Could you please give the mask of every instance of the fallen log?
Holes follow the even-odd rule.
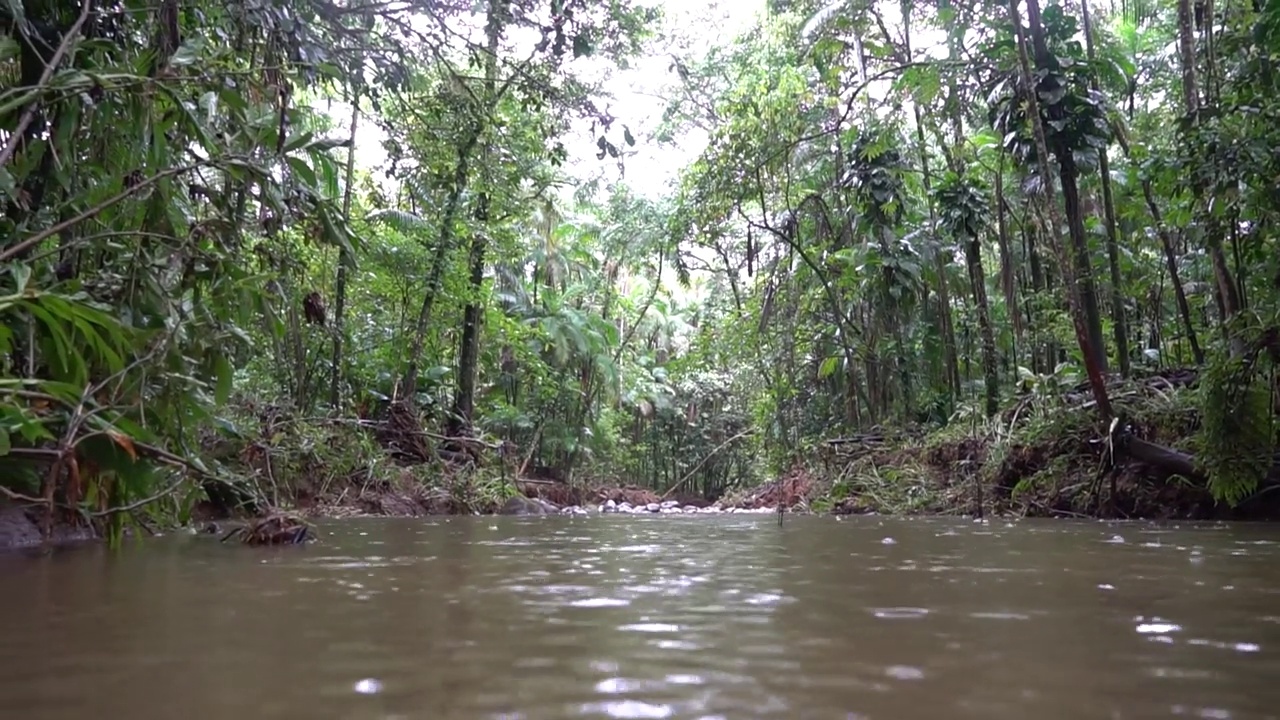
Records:
[[[1126,460],[1136,461],[1160,472],[1164,479],[1176,475],[1207,485],[1208,477],[1199,469],[1194,455],[1142,439],[1133,434],[1132,426],[1123,418],[1119,418],[1113,423],[1111,436],[1113,452],[1113,461],[1116,465]],[[1266,477],[1259,484],[1257,491],[1280,485],[1280,453],[1274,453],[1272,465]]]

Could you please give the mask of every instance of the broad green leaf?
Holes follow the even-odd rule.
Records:
[[[225,404],[229,398],[231,393],[234,375],[234,369],[225,354],[218,354],[214,362],[216,381],[214,396],[215,402],[219,405]]]
[[[169,59],[168,62],[171,67],[185,67],[195,64],[199,59],[198,54],[193,44],[189,42],[181,45],[173,54]]]
[[[314,137],[312,132],[307,131],[302,133],[287,141],[283,149],[284,153],[290,153],[311,143]]]
[[[10,267],[10,271],[14,278],[16,289],[16,294],[20,295],[26,293],[27,289],[27,284],[31,275],[31,267],[25,263],[19,262],[15,262]]]
[[[315,172],[306,162],[299,158],[292,156],[287,156],[286,161],[291,171],[294,172],[298,179],[309,187],[313,188],[317,188],[317,178]]]
[[[0,167],[0,196],[11,198],[15,197],[17,186],[16,182],[12,174],[5,167]]]
[[[837,368],[839,363],[839,358],[836,356],[828,356],[821,364],[818,371],[818,379],[824,379],[833,375]]]

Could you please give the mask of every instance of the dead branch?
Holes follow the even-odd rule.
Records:
[[[728,439],[712,450],[682,478],[668,489],[661,497],[663,501],[688,481],[710,459],[723,449],[732,443],[740,439],[754,434],[754,428],[739,433]]]

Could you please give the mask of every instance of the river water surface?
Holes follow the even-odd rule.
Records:
[[[29,720],[492,719],[627,718],[967,718],[1260,718],[1280,715],[1280,529],[1267,526],[1154,526],[1125,524],[792,517],[780,528],[774,516],[380,519],[349,520],[322,525],[323,542],[304,548],[254,549],[188,536],[141,541],[114,552],[91,546],[44,556],[0,555],[0,716]]]

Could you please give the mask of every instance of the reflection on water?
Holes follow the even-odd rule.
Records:
[[[0,556],[0,613],[6,629],[0,651],[0,705],[8,716],[47,720],[98,717],[137,720],[284,718],[320,719],[799,718],[1251,718],[1276,716],[1280,701],[1280,532],[1267,526],[1154,527],[1118,524],[792,518],[781,529],[771,516],[653,517],[349,520],[324,527],[324,542],[310,547],[258,550],[184,536],[139,543],[116,553],[92,547],[42,557]]]

